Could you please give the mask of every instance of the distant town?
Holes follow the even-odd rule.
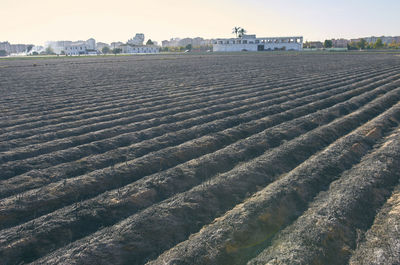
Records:
[[[331,39],[323,41],[307,41],[303,42],[303,37],[299,36],[291,37],[269,37],[257,38],[256,35],[246,35],[244,30],[240,33],[235,26],[233,33],[236,34],[235,38],[223,39],[205,39],[200,37],[192,38],[173,38],[161,42],[161,45],[155,41],[148,38],[146,42],[144,33],[138,33],[132,38],[124,42],[119,41],[110,43],[98,42],[92,38],[87,40],[71,41],[67,40],[57,41],[47,41],[44,46],[29,44],[12,44],[7,41],[0,42],[0,56],[20,56],[53,55],[75,56],[84,55],[121,54],[152,54],[162,52],[183,52],[232,51],[253,51],[276,50],[302,50],[306,51],[321,50],[335,50],[339,51],[354,50],[377,49],[400,49],[400,36],[394,36],[368,37],[353,39]]]

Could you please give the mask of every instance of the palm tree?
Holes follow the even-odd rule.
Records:
[[[234,27],[232,33],[233,34],[237,35],[236,36],[237,39],[238,35],[238,34],[241,28],[239,27]]]
[[[242,38],[243,37],[246,32],[247,34],[247,32],[244,28],[240,28],[238,32],[239,33],[239,37]]]

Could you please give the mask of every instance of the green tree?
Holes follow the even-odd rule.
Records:
[[[325,40],[324,43],[324,47],[327,48],[332,48],[333,47],[333,43],[332,40]]]
[[[116,55],[116,54],[120,54],[122,51],[122,49],[120,48],[114,48],[112,51],[112,53]]]
[[[361,39],[358,43],[357,41],[357,45],[356,43],[358,49],[365,49],[367,47],[367,43],[365,39]]]
[[[397,49],[399,45],[399,44],[394,41],[388,45],[388,48],[393,49]]]
[[[186,47],[186,51],[187,50],[191,51],[192,49],[192,44],[187,44],[189,45],[186,45],[185,49]]]
[[[356,43],[354,42],[349,42],[347,45],[348,50],[356,50],[357,48]]]
[[[238,36],[238,34],[241,28],[239,27],[234,27],[232,31],[233,32],[231,33],[236,35],[236,39]]]
[[[380,49],[384,47],[383,43],[381,39],[382,38],[378,38],[374,45],[375,50],[376,49]]]
[[[245,34],[246,33],[248,32],[243,28],[240,28],[239,32],[237,33],[239,33],[239,37],[242,38]]]
[[[154,44],[150,38],[146,43],[146,45],[154,45]]]
[[[51,46],[48,46],[45,51],[46,54],[49,55],[54,55],[55,53]]]
[[[0,50],[0,56],[7,56],[7,54],[6,50]]]
[[[34,46],[35,45],[28,45],[27,48],[27,53],[29,53],[32,49]]]
[[[102,53],[105,54],[107,54],[111,52],[111,50],[108,46],[104,46],[102,49]]]

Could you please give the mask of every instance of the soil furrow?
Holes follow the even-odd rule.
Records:
[[[68,204],[74,201],[85,199],[98,193],[121,186],[147,175],[170,168],[186,161],[217,150],[230,142],[236,141],[244,137],[243,133],[250,132],[249,135],[256,133],[259,126],[265,127],[267,118],[258,120],[242,129],[229,129],[225,132],[206,136],[190,141],[185,144],[163,149],[137,159],[130,161],[102,170],[98,170],[88,174],[70,179],[56,182],[42,188],[36,189],[7,198],[1,200],[0,217],[0,228],[6,226],[17,221],[24,222],[27,217],[31,218],[56,209],[55,207]],[[373,99],[378,95],[391,90],[395,84],[388,84],[356,97],[342,95],[343,99],[348,101],[329,108],[325,108],[336,103],[337,99],[333,98],[329,101],[320,105],[313,103],[316,110],[323,109],[312,115],[308,115],[292,124],[297,124],[293,133],[302,132],[303,128],[311,129],[335,118],[345,115]],[[383,108],[397,99],[399,95],[398,88],[393,91],[385,94],[376,100],[382,105],[376,108]],[[282,127],[287,126],[290,122],[281,124]],[[275,143],[277,144],[282,141],[282,139]]]
[[[308,203],[322,190],[326,190],[329,184],[343,172],[359,162],[362,157],[369,152],[378,141],[386,134],[399,125],[400,121],[400,103],[393,107],[349,134],[338,140],[321,152],[312,157],[253,196],[204,228],[199,233],[190,236],[189,240],[179,244],[148,264],[171,264],[175,262],[182,264],[244,264],[267,246],[274,235],[296,218],[308,207]]]
[[[156,137],[166,133],[183,129],[203,123],[205,125],[214,119],[224,119],[220,122],[226,123],[230,127],[244,122],[287,110],[313,101],[321,99],[330,95],[345,91],[352,87],[360,87],[350,93],[358,92],[361,85],[365,82],[361,81],[350,86],[340,87],[328,90],[321,88],[306,90],[297,94],[284,95],[281,97],[276,97],[272,100],[268,100],[247,106],[243,106],[228,112],[219,112],[196,118],[189,119],[185,122],[176,122],[180,120],[172,116],[168,118],[173,124],[168,126],[164,125],[146,130],[138,131],[132,134],[123,134],[117,138],[110,138],[79,146],[79,148],[71,148],[60,151],[34,157],[34,158],[5,163],[0,167],[1,171],[0,178],[5,179],[35,169],[45,168],[62,163],[61,167],[65,170],[66,167],[73,168],[76,174],[70,170],[64,173],[72,176],[78,174],[83,174],[90,170],[96,169],[95,165],[87,165],[83,157],[88,154],[103,153],[107,156],[109,162],[105,162],[104,159],[96,159],[97,164],[106,167],[113,163],[117,163],[131,159],[132,156],[128,150],[120,148],[127,144],[132,146],[134,142],[142,141]],[[56,180],[60,173],[56,171],[51,172],[44,172],[44,176],[51,177]],[[210,133],[225,127],[217,126],[219,123],[212,123],[212,128],[208,128]],[[40,172],[32,172],[32,174],[28,174],[27,178],[35,177],[39,177]],[[79,160],[70,167],[65,163],[69,161]],[[259,111],[251,112],[249,114],[240,114],[253,109],[260,109]],[[197,137],[204,135],[199,131]],[[381,83],[389,79],[380,79]],[[285,102],[290,100],[290,104],[282,104]],[[272,108],[279,103],[283,105]],[[182,140],[190,138],[183,136]],[[213,112],[213,109],[206,112]],[[109,150],[114,150],[111,152],[106,152]],[[16,182],[21,182],[17,178]],[[374,85],[377,85],[373,83],[368,86]],[[232,121],[229,120],[232,115]],[[153,151],[156,149],[148,149]],[[261,100],[264,98],[257,98]]]
[[[264,186],[272,181],[282,174],[291,170],[316,152],[320,151],[334,141],[380,113],[398,101],[390,93],[385,97],[381,97],[364,107],[331,123],[316,128],[295,139],[280,145],[250,162],[238,167],[231,171],[217,176],[192,189],[146,209],[109,228],[103,229],[84,239],[74,242],[65,249],[60,249],[44,259],[37,262],[47,264],[61,259],[71,264],[78,262],[91,262],[95,259],[103,264],[108,264],[112,259],[114,264],[124,263],[141,264],[149,259],[154,258],[163,251],[186,239],[188,235],[199,230],[199,228],[232,207],[250,194],[256,191],[258,186]],[[78,249],[79,255],[74,254]],[[100,255],[105,259],[99,259]],[[387,101],[393,99],[392,103]]]
[[[107,226],[126,216],[136,210],[144,207],[194,186],[214,175],[231,169],[231,165],[243,161],[254,153],[256,148],[250,139],[231,147],[206,156],[186,163],[161,173],[155,174],[120,189],[108,192],[92,199],[57,211],[47,216],[33,220],[19,227],[12,228],[7,231],[3,230],[3,236],[9,240],[1,242],[0,249],[7,249],[6,246],[13,245],[8,250],[7,256],[22,257],[39,257],[49,251],[48,246],[61,246],[103,226]],[[322,177],[328,178],[346,168],[359,159],[380,136],[373,138],[369,132],[377,129],[383,134],[400,119],[400,106],[396,106],[391,109],[345,138],[340,140],[317,157],[307,161],[283,179],[276,181],[282,184],[275,184],[260,194],[267,193],[274,201],[278,200],[286,201],[286,208],[291,207],[293,193],[306,190],[308,185],[319,187],[315,182],[321,182],[325,185],[329,180]],[[226,245],[218,241],[198,245],[194,248],[201,252],[205,246],[213,249],[212,253],[225,250]],[[230,252],[237,259],[225,259],[231,262],[245,256],[237,242],[230,242],[232,249],[240,249],[234,253]],[[247,209],[255,209],[268,205],[282,205],[263,201],[258,205],[251,204]],[[296,212],[282,210],[280,221],[284,218],[290,220]],[[211,233],[215,235],[215,230],[222,233],[224,227],[240,230],[232,225],[228,225],[224,222],[221,228],[214,228]],[[312,191],[299,195],[304,202],[312,195]],[[308,173],[313,177],[302,183],[300,178]],[[260,231],[248,231],[241,228],[239,234],[259,233]],[[214,263],[216,258],[205,252],[208,261]],[[248,224],[253,227],[248,219],[244,219],[240,224]],[[285,194],[281,188],[284,184],[288,187]],[[240,243],[255,244],[249,239]],[[203,241],[209,239],[208,235],[200,237]],[[320,160],[325,161],[323,166],[317,166]],[[270,214],[277,210],[275,206],[270,209]],[[199,255],[193,255],[200,265]],[[279,195],[274,196],[270,195],[271,190]],[[266,215],[268,211],[264,209],[261,215]],[[192,258],[193,251],[186,254]],[[242,214],[249,219],[250,214]],[[183,253],[178,254],[183,261]],[[68,233],[68,237],[59,237]],[[258,240],[257,235],[251,240]],[[301,183],[296,184],[297,178]],[[286,216],[282,213],[293,214]],[[291,185],[286,185],[289,180]],[[268,225],[273,228],[273,223]],[[246,254],[251,251],[247,249]],[[342,151],[343,155],[338,156]]]
[[[206,87],[202,86],[198,87],[194,86],[190,87],[190,92],[184,92],[182,87],[176,90],[170,89],[168,91],[168,96],[163,95],[161,96],[152,95],[148,100],[138,100],[137,95],[131,96],[125,95],[121,101],[114,97],[112,103],[105,101],[108,105],[102,106],[98,104],[94,105],[94,109],[82,108],[71,113],[64,111],[50,120],[48,118],[55,116],[52,112],[52,116],[48,115],[41,117],[37,120],[27,119],[28,124],[11,126],[6,129],[4,125],[0,130],[4,132],[0,136],[2,137],[8,131],[23,133],[19,131],[45,126],[49,126],[50,128],[57,126],[62,122],[71,122],[82,123],[82,119],[86,119],[101,115],[102,116],[115,113],[115,109],[120,110],[136,110],[138,104],[141,107],[158,105],[160,103],[164,103],[165,100],[175,101],[180,101],[191,95],[192,96],[201,94],[203,96],[211,92],[221,94],[225,91],[241,88],[241,84],[232,84],[227,87],[225,82],[221,82],[218,86]],[[274,80],[274,82],[279,81],[281,86],[289,85],[294,82],[299,82],[307,80],[311,80],[315,81],[316,78],[323,80],[325,75],[321,75],[314,78],[311,75],[303,78],[296,78],[293,80],[282,79],[284,80]],[[335,77],[339,78],[337,81],[347,76],[364,73],[364,71],[360,70],[352,73],[337,73]],[[256,83],[252,83],[253,86],[258,84],[265,83],[265,81],[259,81]],[[328,77],[333,80],[333,75]],[[52,127],[50,127],[51,124],[56,124]],[[278,86],[275,82],[273,86]]]
[[[400,264],[400,232],[399,228],[400,220],[400,186],[397,186],[390,197],[376,216],[373,225],[359,241],[357,247],[353,253],[349,263],[351,265],[369,265],[392,264]]]
[[[332,183],[327,191],[318,195],[307,211],[290,226],[281,232],[273,241],[271,246],[247,264],[343,264],[347,263],[356,244],[359,234],[367,229],[374,219],[376,212],[390,195],[394,186],[398,183],[400,176],[400,129],[398,129],[383,142],[381,147],[376,149],[373,153],[364,157],[360,163],[342,174],[340,178]]]

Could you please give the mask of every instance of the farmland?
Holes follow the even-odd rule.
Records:
[[[399,224],[400,215],[400,58],[394,54],[366,53],[239,53],[235,54],[202,54],[100,57],[18,60],[0,60],[0,264],[295,264],[400,264]]]

